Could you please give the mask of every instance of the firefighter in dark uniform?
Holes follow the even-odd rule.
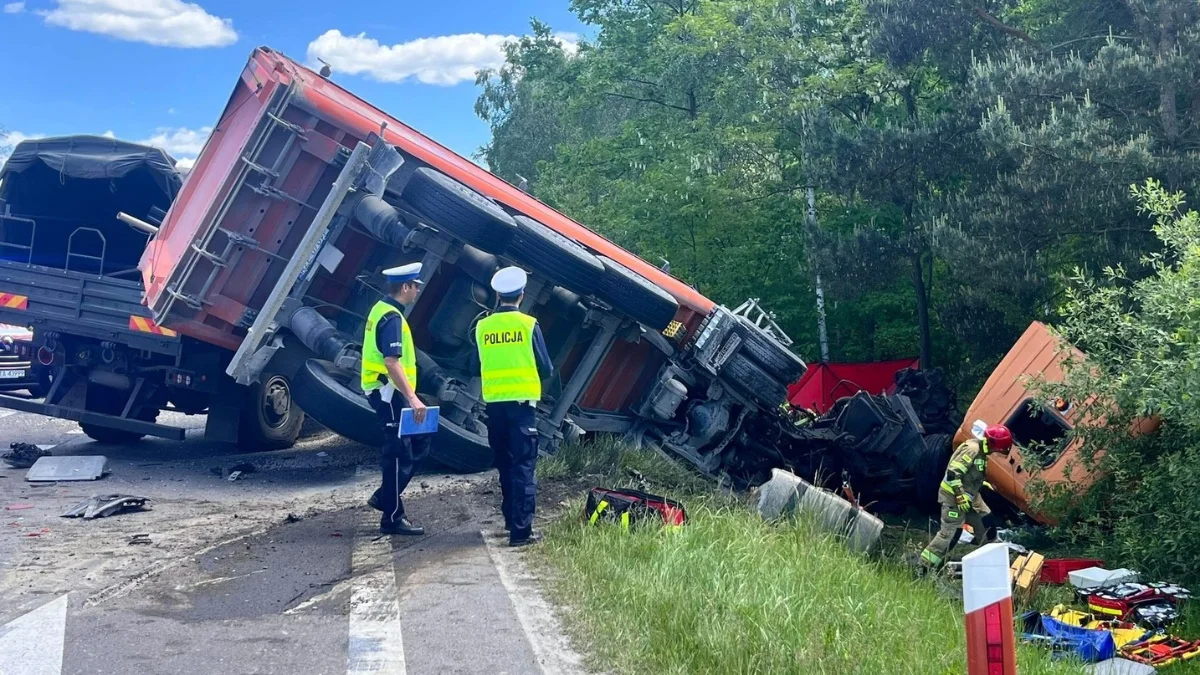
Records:
[[[536,406],[542,395],[542,381],[552,376],[553,367],[536,319],[518,310],[527,282],[527,274],[519,268],[507,267],[495,273],[490,284],[500,300],[497,310],[477,323],[475,333],[482,384],[482,395],[487,407],[488,438],[499,472],[502,496],[501,508],[509,535],[509,546],[523,546],[541,539],[532,530],[537,488],[535,469],[538,456],[538,437],[536,425]]]
[[[965,523],[971,527],[976,541],[982,544],[985,539],[985,527],[982,519],[991,512],[980,494],[985,483],[988,458],[992,452],[1008,455],[1014,442],[1010,430],[1002,425],[992,425],[987,427],[981,440],[972,439],[961,444],[952,455],[939,490],[939,502],[941,506],[941,525],[938,533],[922,552],[920,563],[924,570],[937,570],[944,566],[946,557],[955,542],[955,536]]]
[[[421,535],[425,529],[414,525],[406,518],[401,494],[410,482],[416,466],[430,451],[430,435],[400,437],[398,433],[402,409],[412,408],[414,421],[423,422],[426,414],[425,406],[416,395],[417,372],[416,363],[416,350],[405,314],[405,307],[415,302],[420,288],[421,262],[384,270],[388,296],[376,303],[369,313],[363,339],[361,385],[377,415],[384,432],[381,462],[382,485],[371,505],[382,511],[380,529],[384,534]]]

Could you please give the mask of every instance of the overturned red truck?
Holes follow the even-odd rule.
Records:
[[[844,472],[862,494],[899,504],[931,500],[949,449],[949,435],[927,435],[910,396],[872,396],[862,393],[841,400],[830,413],[799,425],[779,408],[806,365],[788,349],[790,340],[753,300],[731,311],[346,91],[341,86],[265,46],[254,51],[194,168],[142,254],[139,264],[145,303],[154,325],[210,349],[222,380],[269,393],[262,408],[289,410],[295,405],[329,428],[356,441],[378,444],[380,430],[357,384],[363,322],[370,307],[381,296],[381,269],[422,260],[426,286],[410,312],[419,359],[418,393],[443,408],[433,458],[454,469],[478,470],[491,466],[478,379],[471,376],[473,324],[495,305],[487,280],[500,265],[517,264],[532,273],[524,308],[541,322],[558,374],[539,406],[539,432],[546,453],[587,433],[614,433],[658,447],[709,475],[744,485],[764,480],[775,466],[841,481]],[[163,434],[157,425],[124,419],[131,410],[161,408],[134,386],[118,415],[43,405],[34,411],[113,425],[140,424],[135,431]],[[169,387],[216,386],[206,366],[189,377],[185,360],[177,359]],[[109,340],[109,348],[123,350],[121,340]]]

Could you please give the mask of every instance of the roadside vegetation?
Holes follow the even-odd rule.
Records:
[[[688,508],[689,524],[673,532],[651,528],[629,533],[613,527],[586,528],[581,521],[583,497],[573,498],[535,555],[548,572],[552,594],[568,607],[568,626],[577,641],[612,671],[623,673],[897,673],[957,675],[965,671],[965,639],[960,602],[944,584],[918,580],[890,555],[867,558],[850,553],[840,542],[801,521],[775,525],[762,522],[743,499],[721,493],[649,451],[631,451],[615,443],[605,442],[570,447],[541,464],[544,482],[571,475],[558,467],[574,467],[599,485],[636,487],[677,498]],[[1083,673],[1079,665],[1053,661],[1041,650],[1021,648],[1021,673]]]

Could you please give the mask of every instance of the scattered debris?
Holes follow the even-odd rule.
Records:
[[[1062,585],[1069,582],[1069,573],[1090,568],[1103,568],[1104,562],[1099,559],[1071,558],[1049,559],[1045,561],[1042,572],[1042,583]]]
[[[1077,589],[1084,590],[1104,588],[1115,586],[1125,583],[1136,583],[1140,578],[1139,573],[1128,569],[1109,570],[1098,567],[1090,567],[1067,573],[1070,583]]]
[[[1157,672],[1153,667],[1131,661],[1118,657],[1095,664],[1090,668],[1091,675],[1153,675]]]
[[[13,511],[30,509],[34,508],[34,504],[24,503],[14,503],[16,504],[11,504],[5,507],[7,511]]]
[[[321,451],[316,454],[317,457],[328,457],[328,453],[324,451]]]
[[[766,520],[795,517],[799,513],[804,513],[822,529],[832,532],[846,539],[850,548],[861,553],[867,553],[876,547],[880,541],[884,526],[881,520],[836,494],[810,484],[787,471],[772,469],[772,479],[758,488],[758,512]]]
[[[33,444],[18,442],[13,442],[10,446],[10,451],[3,453],[0,457],[13,468],[22,469],[30,469],[39,458],[53,454],[48,450],[44,450]]]
[[[429,485],[431,484],[426,481],[421,481],[419,486],[423,489],[428,489],[432,486]]]
[[[27,472],[25,480],[31,482],[98,480],[108,472],[107,458],[103,456],[44,456],[39,458]]]
[[[230,482],[234,482],[240,479],[244,472],[238,471],[232,471],[229,475],[227,479]]]
[[[304,517],[289,512],[285,520],[286,523],[293,524],[302,521]]]
[[[148,545],[152,543],[149,533],[140,533],[132,535],[128,542],[128,545]]]
[[[92,519],[100,517],[106,517],[125,510],[144,508],[148,498],[140,496],[116,494],[97,495],[81,502],[63,513],[61,517]]]
[[[1011,572],[1015,588],[1013,595],[1019,604],[1026,605],[1031,601],[1039,586],[1045,557],[1035,552],[1027,555],[1018,556],[1011,566]]]
[[[29,532],[23,536],[30,537],[39,537],[46,534],[48,534],[52,531],[48,528],[41,528],[41,529]]]

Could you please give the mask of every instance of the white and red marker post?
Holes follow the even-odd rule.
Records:
[[[1014,623],[1008,546],[1002,543],[994,543],[982,547],[962,558],[963,590],[967,643],[968,675],[1016,675],[1016,665]]]

